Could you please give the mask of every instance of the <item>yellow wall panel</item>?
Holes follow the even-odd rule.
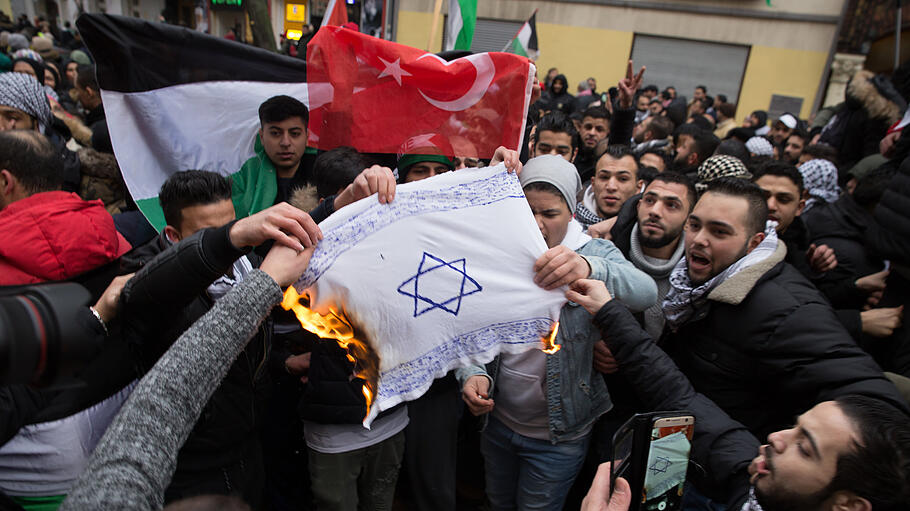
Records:
[[[574,95],[579,82],[593,76],[597,81],[599,91],[605,91],[625,76],[626,64],[631,52],[633,33],[620,31],[579,27],[537,22],[538,41],[541,52],[537,65],[540,79],[543,79],[548,69],[556,66],[561,73],[566,75],[569,85],[569,92]]]
[[[811,113],[819,83],[826,63],[827,55],[823,52],[803,51],[761,46],[753,46],[749,57],[737,107],[737,122],[755,110],[767,110],[770,104],[772,94],[800,97],[804,100],[799,114],[801,118],[808,118]]]
[[[433,17],[432,9],[430,12],[417,12],[400,10],[398,15],[397,38],[398,43],[417,48],[426,49],[430,34]],[[434,53],[441,51],[442,45],[444,16],[441,14],[439,18],[436,34],[433,42],[429,50]]]

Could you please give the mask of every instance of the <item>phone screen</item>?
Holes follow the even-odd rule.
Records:
[[[645,473],[641,510],[660,511],[680,509],[688,465],[692,437],[695,424],[684,424],[652,428],[648,457]]]

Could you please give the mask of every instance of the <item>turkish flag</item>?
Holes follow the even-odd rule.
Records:
[[[506,53],[481,53],[447,62],[432,53],[336,27],[320,29],[307,48],[307,77],[310,112],[310,145],[327,150],[343,145],[352,146],[362,152],[398,153],[405,142],[415,136],[440,135],[446,137],[458,156],[490,158],[499,145],[518,150],[522,138],[536,70],[528,58]]]
[[[325,11],[322,23],[320,28],[331,25],[336,26],[342,26],[348,22],[346,5],[344,0],[330,0]]]

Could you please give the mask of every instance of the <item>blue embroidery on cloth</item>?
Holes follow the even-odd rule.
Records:
[[[450,341],[442,344],[421,356],[381,373],[376,403],[380,403],[387,399],[397,396],[412,400],[415,392],[424,390],[431,384],[433,379],[443,376],[436,371],[447,371],[459,366],[459,361],[476,360],[484,354],[502,344],[515,345],[526,345],[531,344],[541,347],[542,338],[550,333],[554,320],[544,317],[539,317],[508,322],[493,324],[459,335]]]
[[[482,291],[480,284],[466,273],[466,260],[463,258],[447,262],[424,251],[417,272],[417,273],[401,284],[396,290],[401,294],[413,298],[414,308],[412,316],[416,317],[434,309],[439,309],[457,316],[460,310],[462,298]],[[444,272],[451,274],[449,270],[453,271],[460,276],[460,289],[451,294],[451,298],[438,302],[428,295],[426,291],[421,295],[420,282],[423,275],[424,286],[427,286],[427,280],[433,278],[425,276],[435,271],[437,274]],[[418,309],[422,302],[428,305],[422,309]]]
[[[300,291],[314,284],[322,274],[328,270],[341,255],[366,238],[402,219],[424,214],[449,211],[470,207],[483,206],[509,199],[525,199],[516,177],[503,171],[483,180],[463,183],[440,189],[418,190],[398,194],[391,204],[375,204],[337,227],[323,233],[324,237],[315,251],[308,268],[295,287]]]

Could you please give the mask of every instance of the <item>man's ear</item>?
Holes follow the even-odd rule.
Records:
[[[690,153],[687,157],[687,166],[693,166],[698,162],[699,156],[698,154],[693,152],[694,153]]]
[[[164,229],[165,236],[173,243],[178,243],[181,239],[181,235],[177,229],[169,225],[167,225]]]
[[[802,197],[801,197],[799,201],[798,208],[796,212],[796,216],[800,216],[804,209],[806,204],[806,198]]]
[[[0,171],[0,196],[10,196],[14,194],[19,185],[17,178],[12,175],[10,171],[4,169]]]
[[[746,253],[748,254],[758,246],[765,238],[765,232],[760,232],[754,234],[750,239],[748,243]]]
[[[868,500],[851,492],[845,491],[840,491],[835,493],[832,504],[830,508],[833,511],[872,511],[872,505]]]
[[[574,163],[574,161],[578,153],[578,148],[575,148],[573,151],[571,159],[570,160],[569,159],[570,163]]]
[[[636,193],[643,193],[645,185],[645,184],[644,180],[640,179],[638,179],[636,184],[638,192]]]

